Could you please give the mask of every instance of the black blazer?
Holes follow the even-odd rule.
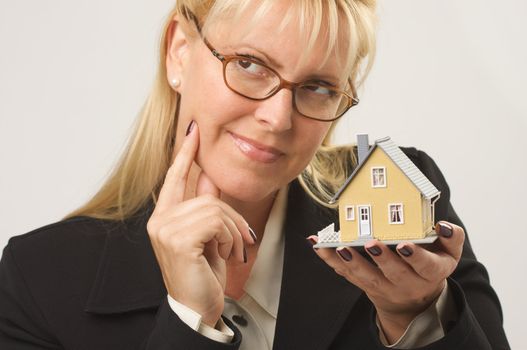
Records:
[[[226,319],[226,323],[236,331],[232,344],[220,344],[202,336],[185,325],[169,308],[161,275],[146,232],[146,223],[153,209],[151,205],[140,214],[122,223],[79,217],[59,222],[11,239],[4,250],[0,266],[0,349],[208,349],[237,349],[242,339],[235,325]],[[305,238],[338,219],[336,212],[315,205],[295,180],[290,187],[285,225],[285,255],[279,307],[273,350],[314,349],[384,349],[378,338],[373,306],[362,291],[339,276],[315,255]],[[448,281],[459,312],[459,321],[449,326],[446,337],[422,349],[509,349],[502,325],[502,314],[498,299],[489,283],[486,269],[476,260],[467,238],[461,263]],[[426,154],[411,148],[403,150],[443,194],[436,208],[436,220],[448,220],[461,226],[460,220],[449,203],[449,189],[437,166]]]

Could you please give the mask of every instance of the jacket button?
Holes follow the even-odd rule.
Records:
[[[233,321],[237,324],[243,327],[247,326],[248,323],[246,319],[241,315],[233,315],[232,318]]]

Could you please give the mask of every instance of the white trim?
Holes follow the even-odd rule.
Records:
[[[421,199],[422,217],[422,221],[423,227],[427,227],[424,225],[427,223],[428,219],[428,213],[430,212],[431,208],[431,200],[426,198],[425,196],[421,194]]]
[[[353,205],[349,205],[345,207],[345,212],[346,220],[349,221],[354,221],[355,219],[355,209]],[[351,209],[351,215],[348,215],[348,210]]]
[[[386,167],[382,166],[372,166],[370,170],[371,184],[372,187],[375,188],[386,188],[387,186],[387,180]],[[374,185],[374,170],[379,170],[377,169],[382,170],[382,174],[384,179],[384,184],[380,185]]]
[[[400,224],[404,224],[404,207],[403,203],[389,203],[388,206],[388,214],[389,224],[393,224],[396,225]],[[392,218],[391,213],[392,215],[391,207],[394,206],[400,206],[400,219],[402,219],[398,222],[394,221],[392,221]]]

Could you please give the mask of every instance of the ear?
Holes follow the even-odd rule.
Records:
[[[166,41],[167,46],[166,63],[167,80],[170,84],[174,78],[182,82],[177,86],[173,86],[171,85],[174,90],[179,92],[181,86],[183,82],[183,78],[188,56],[190,38],[183,23],[179,20],[178,16],[175,16],[170,24],[167,32]]]

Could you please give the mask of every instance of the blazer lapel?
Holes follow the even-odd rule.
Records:
[[[159,267],[151,246],[146,229],[146,223],[153,209],[149,206],[143,213],[127,221],[108,225],[106,242],[99,263],[98,271],[85,307],[85,311],[91,313],[106,314],[127,312],[135,310],[158,307],[165,296],[166,292]]]
[[[336,212],[322,207],[314,203],[303,190],[298,182],[294,181],[290,188],[286,220],[284,228],[285,234],[285,252],[280,301],[273,350],[288,349],[327,349],[348,317],[353,306],[363,292],[337,274],[314,253],[310,243],[305,239],[332,222],[338,223],[338,217]]]

